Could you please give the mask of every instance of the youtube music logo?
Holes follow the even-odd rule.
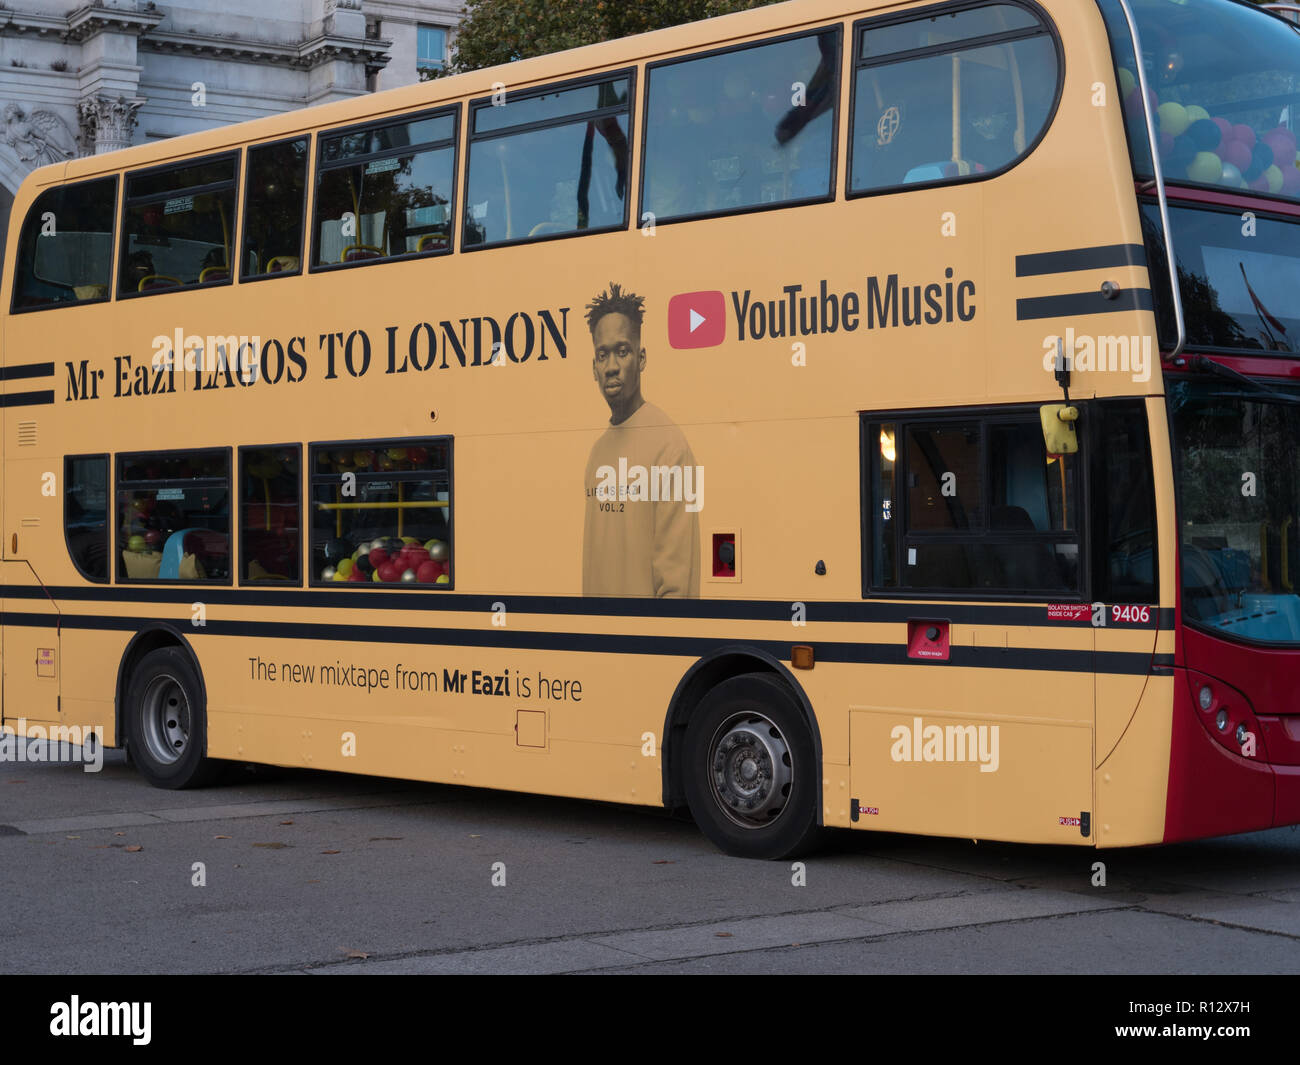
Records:
[[[668,336],[671,347],[679,349],[705,348],[721,344],[725,340],[726,324],[726,311],[723,293],[717,289],[679,294],[671,297],[668,306]]]

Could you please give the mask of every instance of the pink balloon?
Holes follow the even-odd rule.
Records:
[[[1232,124],[1222,118],[1216,117],[1211,119],[1219,129],[1221,134],[1221,140],[1220,144],[1233,139],[1232,130]]]
[[[1232,126],[1232,134],[1234,139],[1242,143],[1249,149],[1253,149],[1257,140],[1256,134],[1253,128],[1244,124],[1236,124]]]
[[[1175,138],[1167,132],[1161,132],[1159,135],[1159,149],[1162,160],[1173,152]]]
[[[1281,189],[1282,194],[1295,197],[1300,193],[1300,170],[1292,166],[1283,170],[1283,181]]]
[[[1265,193],[1269,192],[1269,185],[1267,179],[1262,175],[1248,182],[1250,189]]]
[[[1263,140],[1273,149],[1276,164],[1284,170],[1294,161],[1297,148],[1297,142],[1293,133],[1285,128],[1279,127],[1263,135]]]
[[[1250,167],[1252,160],[1252,153],[1250,148],[1237,139],[1231,139],[1222,146],[1220,154],[1224,162],[1231,164],[1244,173]]]

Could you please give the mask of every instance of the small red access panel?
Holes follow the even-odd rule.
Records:
[[[949,660],[949,622],[945,620],[908,619],[908,657],[914,659]]]

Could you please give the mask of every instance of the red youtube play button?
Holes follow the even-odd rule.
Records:
[[[684,349],[711,347],[721,344],[725,338],[725,305],[723,293],[717,289],[679,294],[671,297],[668,307],[668,331],[669,343],[673,348]]]

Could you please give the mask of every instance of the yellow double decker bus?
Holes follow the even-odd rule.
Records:
[[[29,738],[77,728],[127,752],[149,783],[174,788],[212,782],[226,762],[258,762],[681,809],[726,852],[763,859],[798,854],[830,827],[1102,847],[1149,844],[1300,822],[1300,469],[1299,35],[1287,15],[1228,0],[960,0],[951,3],[793,2],[41,169],[17,195],[3,276],[2,726]]]

